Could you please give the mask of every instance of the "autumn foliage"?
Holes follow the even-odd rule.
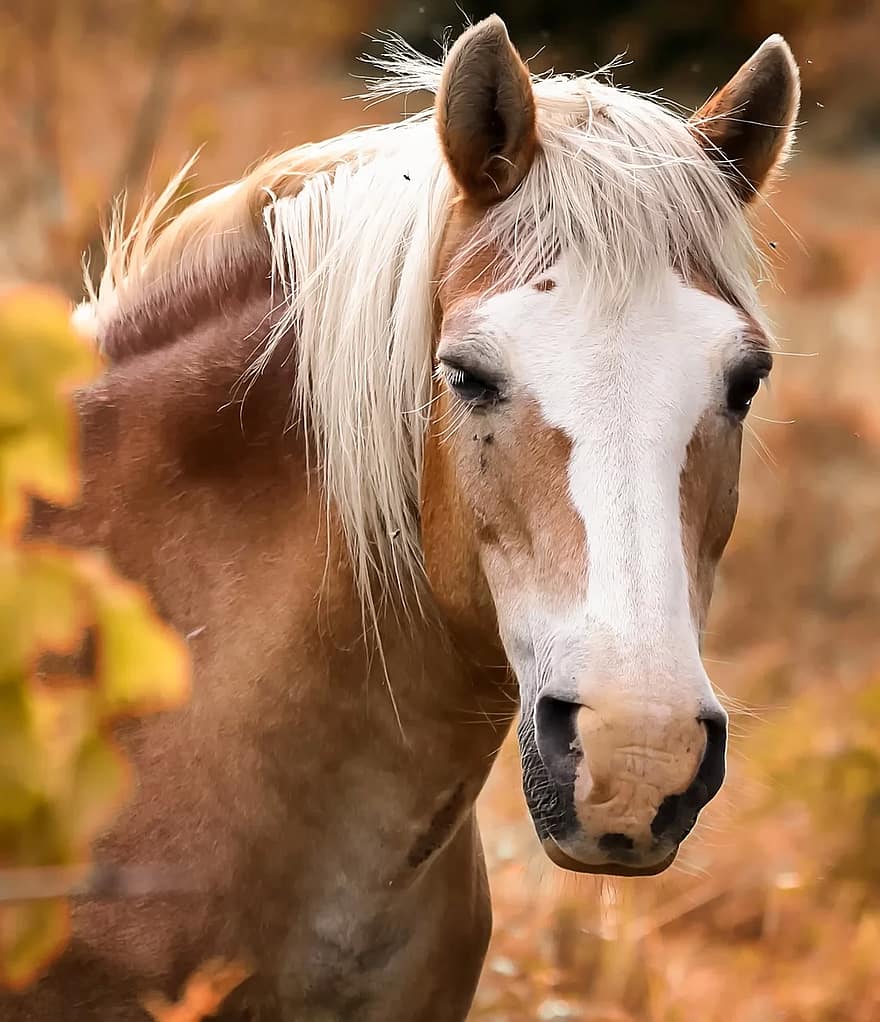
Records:
[[[100,552],[77,551],[21,538],[31,495],[62,504],[74,503],[78,495],[77,442],[70,390],[98,372],[98,357],[69,328],[67,302],[38,289],[19,289],[0,297],[0,981],[15,988],[26,984],[64,944],[69,920],[64,888],[73,891],[89,877],[89,844],[112,817],[130,785],[129,769],[107,733],[110,722],[121,714],[142,713],[178,702],[187,692],[188,660],[181,641],[154,616],[143,593],[117,576]],[[94,673],[84,678],[51,671],[51,664],[80,650],[86,642],[95,645]]]

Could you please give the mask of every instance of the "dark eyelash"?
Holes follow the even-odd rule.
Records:
[[[439,368],[441,374],[448,386],[460,399],[476,406],[484,406],[494,403],[499,400],[499,391],[497,385],[487,380],[475,372],[453,363],[441,362]]]

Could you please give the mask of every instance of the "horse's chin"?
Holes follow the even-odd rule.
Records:
[[[675,861],[678,851],[677,846],[669,853],[655,861],[622,863],[606,859],[601,862],[588,862],[572,857],[553,840],[548,838],[542,842],[545,853],[555,865],[570,871],[587,874],[629,877],[646,877],[658,875],[663,872]]]

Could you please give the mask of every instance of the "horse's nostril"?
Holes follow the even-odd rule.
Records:
[[[725,715],[718,713],[705,716],[699,719],[706,731],[707,743],[702,762],[694,783],[700,782],[704,787],[704,800],[700,808],[716,795],[723,782],[725,774],[727,723]]]
[[[576,726],[577,714],[580,708],[579,704],[543,694],[538,700],[535,710],[535,737],[541,759],[546,769],[558,784],[573,783],[579,753],[579,742]]]
[[[599,838],[598,845],[599,849],[609,855],[618,855],[624,852],[632,851],[634,847],[634,842],[632,838],[626,835],[619,833],[607,833]]]
[[[663,800],[651,824],[652,833],[656,839],[665,838],[680,843],[692,828],[699,812],[717,793],[721,786],[725,775],[725,763],[727,728],[726,719],[722,714],[708,714],[698,719],[706,731],[706,746],[699,769],[691,784],[684,793],[669,796]]]

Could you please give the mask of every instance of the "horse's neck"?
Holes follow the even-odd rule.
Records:
[[[265,968],[289,973],[291,989],[310,992],[296,1017],[317,1017],[314,1006],[336,1004],[337,993],[354,987],[366,1002],[397,986],[406,1000],[424,995],[425,964],[457,955],[467,973],[457,995],[470,990],[487,938],[487,899],[475,835],[473,805],[516,707],[496,650],[461,635],[451,638],[427,618],[387,612],[380,620],[381,650],[364,632],[364,619],[347,556],[315,478],[310,488],[304,437],[289,422],[291,382],[283,351],[253,385],[244,403],[230,399],[264,328],[268,294],[158,344],[134,347],[81,395],[83,496],[74,509],[39,508],[33,529],[67,543],[103,546],[121,572],[147,588],[158,610],[188,639],[194,662],[193,694],[184,708],[127,725],[121,736],[138,774],[138,790],[96,852],[102,861],[186,865],[213,896],[198,902],[187,919],[196,965],[212,954],[237,956],[248,947]],[[78,923],[100,944],[104,922]],[[440,1018],[427,1006],[407,1017]]]
[[[167,775],[192,769],[190,747],[197,748],[208,799],[217,776],[236,755],[250,768],[237,774],[235,796],[256,833],[270,828],[281,799],[307,820],[321,821],[320,833],[300,832],[304,847],[361,816],[365,834],[395,833],[395,849],[386,849],[382,870],[415,868],[437,850],[469,811],[516,707],[496,649],[471,642],[465,650],[428,619],[387,612],[380,623],[381,648],[364,634],[364,619],[340,536],[327,512],[317,479],[309,486],[305,439],[294,429],[284,430],[290,412],[291,370],[282,350],[253,384],[243,403],[230,399],[265,326],[268,294],[208,320],[167,345],[155,344],[120,362],[82,396],[84,498],[75,511],[53,512],[41,526],[65,541],[105,545],[121,571],[147,587],[161,612],[190,640],[196,667],[193,702],[181,724],[172,716],[161,729]]]

